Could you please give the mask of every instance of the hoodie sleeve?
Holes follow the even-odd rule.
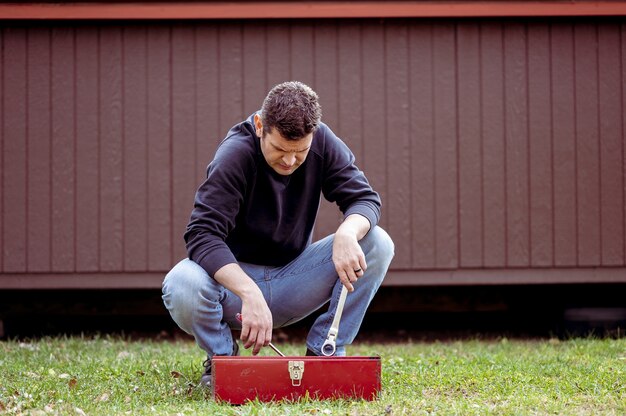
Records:
[[[225,241],[235,225],[236,219],[244,200],[248,183],[246,178],[253,177],[254,164],[250,159],[254,157],[250,150],[240,146],[238,142],[227,137],[218,148],[214,159],[207,168],[207,177],[198,190],[195,196],[193,211],[184,236],[189,258],[200,265],[211,276],[224,265],[238,262]]]

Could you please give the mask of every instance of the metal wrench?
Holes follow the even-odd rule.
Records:
[[[321,351],[324,356],[331,356],[335,354],[336,348],[336,339],[341,318],[347,295],[348,292],[346,286],[342,285],[342,288],[340,296],[333,321],[327,337],[322,347]]]

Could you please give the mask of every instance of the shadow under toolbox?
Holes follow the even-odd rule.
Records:
[[[227,402],[233,404],[240,404],[257,399],[264,402],[278,400],[296,400],[303,397],[318,399],[359,399],[372,400],[376,399],[381,389],[381,357],[313,357],[309,356],[279,357],[260,357],[214,356],[212,360],[212,391],[214,399],[219,402]]]

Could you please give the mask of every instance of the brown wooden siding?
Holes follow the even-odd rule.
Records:
[[[0,158],[0,287],[21,287],[43,279],[75,280],[74,286],[93,286],[80,278],[125,286],[157,285],[167,269],[185,254],[182,236],[192,206],[193,196],[217,145],[231,125],[257,109],[268,89],[283,80],[298,79],[311,85],[321,97],[325,121],[352,147],[359,165],[384,198],[382,224],[397,242],[390,283],[457,282],[582,281],[586,269],[592,281],[626,281],[626,194],[625,141],[626,25],[622,19],[578,19],[560,20],[287,20],[275,21],[108,24],[6,24],[1,31],[0,78],[1,103]],[[318,237],[334,231],[340,218],[335,208],[324,203],[316,233]]]

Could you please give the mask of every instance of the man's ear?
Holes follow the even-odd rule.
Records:
[[[257,136],[261,138],[262,136],[263,131],[263,127],[260,115],[259,114],[255,114],[254,117],[254,122]]]

